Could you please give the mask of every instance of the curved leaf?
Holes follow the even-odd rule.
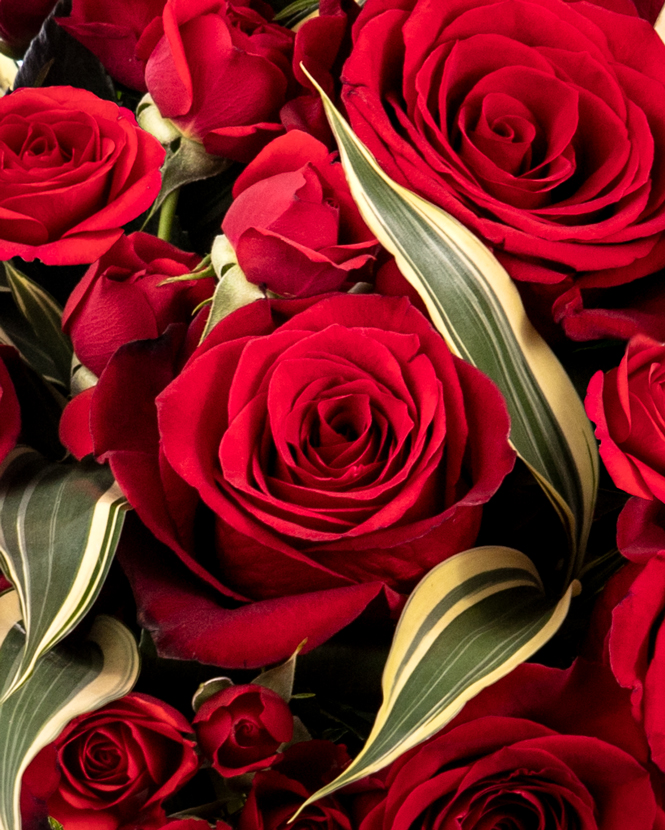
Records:
[[[39,658],[71,631],[87,612],[98,595],[111,563],[119,538],[128,504],[108,469],[90,460],[75,464],[57,464],[48,462],[38,453],[26,447],[19,447],[9,454],[0,468],[0,564],[16,589],[26,633],[20,656],[12,666],[13,676],[6,679],[0,704],[27,679]]]
[[[537,570],[528,557],[514,549],[496,546],[485,546],[464,551],[439,564],[416,587],[402,613],[383,674],[383,702],[370,735],[362,751],[340,776],[310,797],[301,808],[386,766],[406,751],[435,734],[453,718],[466,702],[535,653],[558,629],[567,613],[571,596],[580,584],[574,581],[560,600],[546,598]]]

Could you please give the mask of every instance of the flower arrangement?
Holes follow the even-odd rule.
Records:
[[[665,829],[665,675],[662,670],[665,591],[665,57],[657,3],[620,0],[212,0],[0,0],[3,90],[0,108],[0,830],[423,830]]]

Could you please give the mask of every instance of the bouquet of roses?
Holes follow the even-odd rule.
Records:
[[[0,0],[0,393],[0,830],[280,830],[319,827],[329,830],[665,830],[665,54],[657,2],[625,0],[365,0]]]

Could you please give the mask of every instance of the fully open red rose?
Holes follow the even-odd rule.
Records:
[[[121,226],[147,209],[157,196],[161,182],[160,166],[164,158],[164,150],[154,138],[138,127],[132,113],[85,90],[68,87],[22,88],[0,100],[0,260],[18,255],[28,260],[38,258],[49,264],[65,265],[94,262],[122,235]]]
[[[650,24],[636,16],[634,5],[623,0],[599,4],[558,0],[368,0],[354,28],[354,49],[343,70],[343,97],[352,125],[389,175],[446,209],[490,244],[516,280],[561,284],[549,299],[574,285],[576,290],[614,286],[651,273],[665,265],[665,169],[661,162],[665,139],[665,46]]]
[[[378,244],[365,224],[351,196],[341,165],[321,142],[298,130],[294,130],[274,140],[254,159],[237,179],[233,190],[234,200],[224,218],[222,228],[234,248],[241,268],[251,282],[262,284],[279,295],[290,297],[309,296],[339,289],[347,281],[358,281],[370,276],[369,267]]]
[[[269,21],[271,8],[260,0],[167,0],[163,15],[150,24],[138,44],[137,55],[146,62],[145,78],[148,89],[162,116],[171,119],[184,134],[203,143],[208,152],[245,162],[249,161],[269,140],[283,131],[279,118],[279,110],[286,100],[293,78],[290,64],[294,35],[290,30]]]
[[[217,693],[202,704],[193,721],[199,745],[203,753],[221,775],[229,777],[271,766],[280,757],[275,753],[280,745],[291,740],[293,729],[293,717],[287,704],[275,691],[255,684],[245,684],[226,688]]]
[[[457,719],[429,742],[404,754],[387,769],[384,793],[369,794],[361,813],[360,830],[472,830],[502,828],[513,830],[573,830],[661,830],[665,825],[665,815],[659,805],[645,765],[648,757],[643,735],[631,718],[626,692],[618,687],[604,666],[580,663],[566,672],[526,663],[467,705]]]
[[[162,13],[166,0],[116,0],[110,3],[103,0],[73,0],[70,17],[55,18],[58,24],[98,57],[111,76],[129,87],[143,92],[147,90],[144,78],[144,65],[135,56],[137,43],[149,23]]]
[[[593,376],[589,384],[585,405],[587,413],[596,424],[596,435],[600,441],[600,454],[616,486],[627,492],[645,499],[657,499],[665,503],[665,345],[642,335],[636,335],[629,343],[620,365],[604,374],[600,371]]]
[[[366,295],[340,295],[321,300],[258,301],[221,320],[180,371],[182,358],[173,336],[126,345],[115,353],[94,390],[91,417],[95,454],[109,460],[118,482],[150,531],[174,550],[198,579],[176,576],[164,565],[148,567],[148,553],[122,560],[134,584],[144,621],[167,651],[227,665],[260,665],[287,657],[306,636],[312,648],[351,621],[380,593],[395,607],[431,567],[474,542],[483,506],[512,466],[514,455],[507,442],[508,420],[504,402],[493,383],[478,370],[452,356],[438,333],[406,299]],[[216,554],[210,538],[196,544],[196,528],[215,530]],[[200,497],[212,513],[194,513]]]
[[[68,830],[115,830],[120,827],[134,827],[151,821],[153,827],[166,817],[161,804],[193,776],[199,766],[191,727],[182,715],[171,706],[147,695],[132,693],[98,710],[75,718],[55,741],[38,754],[26,771],[24,782],[31,793],[45,798],[49,813]]]
[[[252,337],[251,316],[258,322],[265,309],[249,307],[245,320],[228,318],[206,340],[158,400],[159,423],[164,454],[172,466],[201,496],[217,516],[218,556],[227,582],[240,592],[266,599],[298,586],[312,590],[380,578],[396,590],[408,591],[431,566],[475,539],[480,508],[512,465],[513,456],[506,443],[507,420],[503,403],[494,385],[477,370],[451,356],[442,338],[407,301],[371,295],[330,297],[301,312],[265,336]],[[492,423],[482,416],[492,412]]]
[[[600,613],[612,614],[607,642],[610,665],[619,683],[630,690],[633,714],[637,722],[642,724],[647,736],[655,763],[665,772],[665,689],[662,682],[665,677],[665,632],[662,623],[665,612],[665,550],[653,555],[645,565],[627,564],[609,583],[602,597]]]

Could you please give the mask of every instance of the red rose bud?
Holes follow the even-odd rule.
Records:
[[[143,92],[147,90],[144,78],[144,65],[135,56],[137,43],[149,23],[156,17],[161,16],[166,0],[115,0],[111,3],[98,0],[73,0],[71,16],[56,18],[56,23],[97,56],[112,77],[131,88]]]
[[[279,758],[277,748],[291,739],[293,730],[293,718],[288,706],[280,696],[272,690],[255,684],[228,687],[217,693],[203,703],[193,720],[199,745],[203,753],[211,762],[214,769],[226,778],[272,766]]]
[[[152,22],[138,43],[137,56],[145,62],[145,78],[148,90],[163,116],[170,119],[188,137],[203,142],[208,152],[244,162],[250,161],[264,145],[284,130],[279,121],[279,110],[286,100],[294,83],[291,65],[294,35],[290,30],[269,21],[271,8],[258,0],[167,0],[163,15]]]
[[[49,814],[69,830],[113,830],[126,824],[158,826],[166,817],[161,803],[187,782],[195,773],[199,764],[190,725],[180,713],[169,705],[147,695],[132,693],[98,710],[75,718],[54,742],[39,753],[26,770],[24,784],[30,793],[46,800]]]
[[[651,274],[665,265],[665,167],[661,164],[665,143],[665,45],[649,23],[639,18],[630,1],[567,3],[560,0],[522,0],[518,14],[513,0],[368,0],[354,26],[354,47],[342,70],[343,100],[353,129],[393,179],[441,206],[496,249],[510,274],[521,281],[553,285],[550,302],[572,286],[589,294]]]
[[[121,226],[147,209],[157,196],[161,183],[160,169],[165,153],[158,141],[138,127],[132,113],[87,91],[70,87],[22,88],[0,99],[0,146],[4,159],[0,175],[0,260],[18,256],[28,260],[38,258],[47,264],[64,265],[93,262],[109,249],[122,233]]]
[[[378,244],[363,221],[352,198],[341,165],[321,142],[302,132],[295,130],[272,141],[240,175],[233,189],[234,200],[223,221],[222,228],[235,250],[238,261],[248,280],[286,297],[309,296],[339,289],[344,283],[369,278],[371,263]]]
[[[158,338],[172,323],[190,324],[195,307],[212,295],[215,283],[211,277],[163,284],[166,279],[190,273],[200,262],[198,255],[182,251],[150,234],[137,233],[122,237],[104,256],[90,267],[70,296],[63,313],[63,330],[71,336],[77,356],[95,375],[100,375],[116,350],[123,345],[133,341]],[[90,429],[90,405],[94,389],[87,389],[73,397],[64,410],[59,427],[60,441],[78,459],[94,451]]]
[[[170,244],[150,234],[137,232],[121,238],[104,256],[90,267],[69,298],[63,313],[63,330],[71,337],[77,356],[85,366],[99,376],[118,346],[134,340],[158,337],[173,322],[189,323],[194,309],[213,294],[214,282],[212,278],[181,281],[163,284],[168,278],[190,273],[201,262],[198,255],[182,251]]]
[[[585,406],[589,418],[596,423],[596,435],[600,442],[599,453],[616,486],[627,492],[645,499],[657,499],[665,503],[665,423],[663,419],[665,411],[665,344],[659,343],[643,335],[637,335],[629,341],[620,365],[605,375],[600,371],[595,374],[589,383]]]
[[[56,4],[57,0],[0,0],[0,38],[12,53],[18,56],[22,55],[32,39],[38,34],[43,23]]]

